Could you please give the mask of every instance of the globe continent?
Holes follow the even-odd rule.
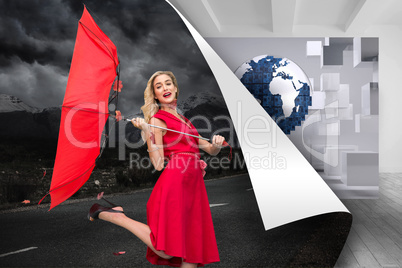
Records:
[[[239,78],[243,84],[269,114],[282,130],[285,134],[289,134],[294,130],[296,126],[300,126],[305,117],[308,112],[308,106],[312,106],[311,89],[309,80],[301,68],[292,61],[286,58],[278,58],[266,55],[262,55],[244,63],[237,69],[235,73]]]

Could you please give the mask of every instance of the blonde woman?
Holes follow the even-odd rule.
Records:
[[[151,76],[144,93],[145,104],[141,108],[144,114],[144,119],[138,117],[132,121],[133,125],[142,130],[142,136],[147,145],[150,159],[155,169],[163,171],[154,187],[147,204],[147,225],[129,218],[124,215],[122,207],[113,206],[109,208],[96,204],[91,208],[89,215],[93,220],[99,218],[116,224],[127,229],[139,238],[148,246],[146,258],[151,263],[161,265],[168,265],[176,267],[195,267],[219,261],[219,257],[209,204],[203,178],[205,165],[204,161],[200,160],[199,148],[212,155],[216,155],[220,152],[224,139],[221,135],[214,135],[211,142],[181,134],[152,127],[149,124],[179,131],[198,136],[198,132],[189,120],[178,113],[176,107],[179,90],[176,79],[172,72],[166,71],[159,71]],[[165,159],[169,159],[165,167]]]

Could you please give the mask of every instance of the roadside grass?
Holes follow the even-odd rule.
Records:
[[[37,205],[40,199],[49,191],[53,170],[54,161],[57,147],[57,141],[31,140],[20,141],[12,140],[2,140],[0,144],[0,210],[12,209],[20,207]],[[75,199],[95,196],[100,192],[107,194],[123,193],[153,187],[161,173],[157,171],[151,166],[146,168],[133,165],[130,168],[129,157],[130,150],[126,150],[126,160],[119,160],[117,148],[106,148],[101,157],[97,162],[93,171],[87,182],[69,199]],[[201,158],[207,162],[208,166],[206,170],[205,180],[213,179],[230,176],[238,174],[247,173],[247,168],[243,165],[237,166],[225,159],[225,168],[218,168],[215,162],[220,160],[218,159],[227,158],[229,150],[225,147],[218,156],[214,163],[209,163],[210,158],[206,155]],[[240,148],[233,148],[233,159],[243,159]],[[144,146],[135,150],[141,158],[149,156]],[[50,197],[48,196],[43,200],[43,204],[50,203]],[[25,200],[29,200],[28,204]]]

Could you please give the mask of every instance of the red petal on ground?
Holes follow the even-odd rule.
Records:
[[[97,198],[99,200],[103,197],[104,193],[105,192],[100,192],[102,193],[98,193]]]

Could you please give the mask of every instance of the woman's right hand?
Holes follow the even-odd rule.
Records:
[[[135,127],[140,129],[141,130],[149,130],[149,125],[146,123],[144,118],[137,117],[137,118],[132,119],[131,121],[132,123]]]

